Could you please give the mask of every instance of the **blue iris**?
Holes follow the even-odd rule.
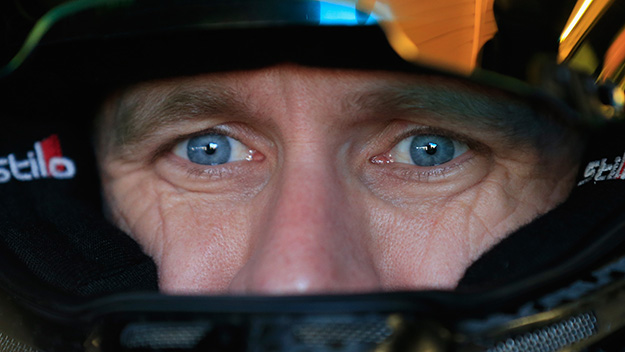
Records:
[[[231,157],[232,149],[228,137],[218,134],[208,134],[192,138],[188,141],[187,148],[187,156],[189,160],[195,163],[205,165],[216,165],[223,164],[229,161]]]
[[[419,135],[414,137],[410,145],[410,155],[413,162],[419,166],[434,166],[446,163],[454,158],[455,152],[455,147],[453,141],[446,137],[435,135]]]

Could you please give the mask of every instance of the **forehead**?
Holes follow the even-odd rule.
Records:
[[[406,110],[444,116],[449,119],[455,117],[469,118],[495,114],[501,114],[502,110],[527,110],[526,104],[501,92],[462,80],[447,77],[397,72],[315,68],[285,64],[259,70],[216,73],[141,83],[126,89],[120,96],[124,120],[145,119],[150,116],[154,125],[180,115],[217,115],[222,113],[233,115],[247,115],[251,118],[271,118],[276,110],[286,110],[296,107],[319,111],[326,110],[343,115],[342,119],[360,119],[362,115],[353,112],[389,113]]]
[[[258,70],[222,72],[140,83],[127,90],[129,96],[145,99],[154,94],[171,95],[202,89],[224,90],[228,94],[239,93],[248,97],[262,96],[271,93],[281,93],[280,96],[287,96],[290,90],[278,90],[289,88],[306,88],[309,97],[320,96],[342,98],[357,96],[373,92],[381,93],[385,90],[403,90],[418,91],[426,97],[443,94],[485,96],[504,96],[495,90],[462,80],[440,76],[378,70],[355,70],[305,67],[291,64],[284,64]]]

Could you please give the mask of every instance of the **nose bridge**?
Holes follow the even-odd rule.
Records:
[[[340,181],[336,179],[336,171],[326,162],[312,156],[306,163],[297,162],[285,167],[278,181],[278,192],[274,193],[272,201],[274,207],[271,212],[273,213],[272,220],[269,224],[274,231],[287,232],[300,228],[310,228],[310,231],[295,231],[299,233],[307,233],[311,235],[318,229],[326,227],[333,228],[336,212],[334,208],[343,208],[340,203],[346,203],[346,191]]]
[[[264,204],[269,204],[254,227],[254,247],[248,261],[234,279],[230,289],[237,292],[272,294],[330,292],[359,290],[376,287],[378,278],[367,255],[364,227],[358,217],[358,211],[350,205],[348,183],[339,178],[334,155],[313,146],[301,145],[285,154],[284,165],[273,181],[272,190]]]

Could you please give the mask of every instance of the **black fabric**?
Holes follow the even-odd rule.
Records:
[[[10,180],[0,183],[0,252],[6,262],[8,256],[12,256],[20,263],[4,270],[4,274],[18,281],[28,276],[40,281],[45,287],[76,296],[99,296],[113,292],[157,290],[157,278],[155,265],[128,236],[107,222],[102,215],[99,182],[91,142],[90,119],[62,119],[56,114],[28,118],[28,124],[18,111],[6,112],[1,117],[3,124],[0,141],[0,158],[6,158],[12,153],[16,161],[27,160],[27,152],[34,151],[34,143],[54,135],[59,139],[63,156],[73,161],[76,167],[75,175],[72,179],[43,178],[28,180],[17,180],[12,174]],[[20,170],[29,174],[30,166]],[[2,169],[10,171],[9,164]]]
[[[563,262],[579,251],[591,245],[602,232],[610,230],[610,224],[625,215],[625,179],[600,180],[596,181],[593,177],[582,184],[575,186],[570,196],[563,204],[512,234],[486,253],[468,268],[458,286],[458,290],[502,285],[525,279]],[[592,133],[587,141],[587,150],[580,165],[578,182],[585,180],[584,173],[588,163],[604,160],[606,164],[613,164],[624,157],[625,149],[625,129],[621,123],[611,123]],[[603,171],[602,176],[609,176],[610,171]],[[625,233],[616,235],[625,238]],[[617,164],[619,169],[623,166]]]

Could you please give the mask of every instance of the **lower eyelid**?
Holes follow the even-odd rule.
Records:
[[[218,166],[202,167],[196,167],[188,168],[187,173],[188,177],[193,179],[210,180],[218,180],[223,178],[230,177],[237,171],[230,167],[219,167],[223,165],[216,165]]]
[[[470,167],[477,160],[477,155],[470,150],[466,150],[463,154],[447,163],[441,165],[426,167],[403,163],[392,163],[380,170],[402,180],[413,182],[430,182],[445,181]]]
[[[193,192],[197,192],[215,194],[229,194],[240,198],[242,188],[247,192],[254,193],[259,187],[266,183],[269,176],[266,163],[259,163],[237,162],[208,166],[199,164],[195,164],[172,153],[170,153],[155,164],[156,172],[160,178],[181,190]]]

